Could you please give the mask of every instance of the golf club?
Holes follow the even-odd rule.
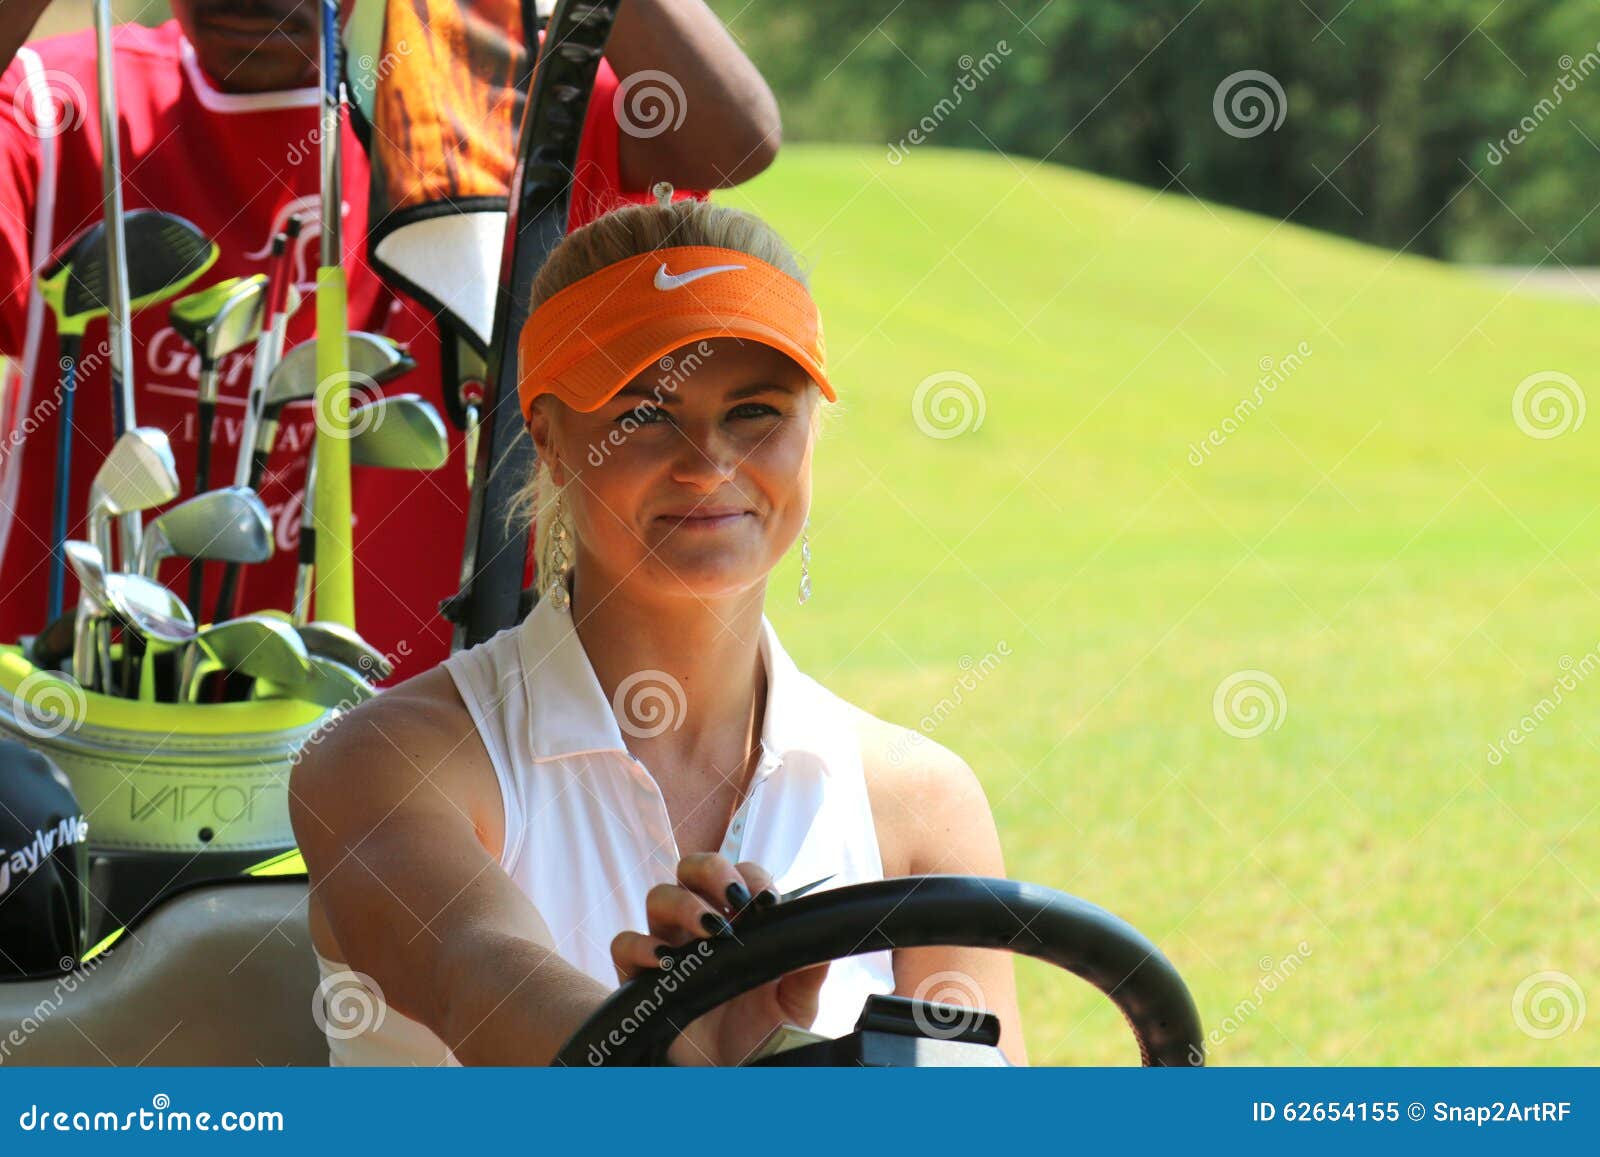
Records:
[[[123,653],[136,643],[141,651],[150,643],[173,646],[185,643],[194,637],[195,625],[181,599],[165,586],[135,574],[110,572],[105,575],[105,600],[114,619],[123,627]],[[140,688],[129,683],[119,688],[124,697],[139,698]]]
[[[101,554],[103,564],[109,569],[112,561],[111,520],[128,514],[137,519],[138,513],[171,501],[179,492],[175,465],[167,438],[162,431],[152,428],[136,428],[126,432],[115,444],[94,479],[90,490],[88,523],[91,540]],[[109,623],[102,621],[96,624],[103,656],[109,654]],[[124,556],[121,563],[125,569],[133,569],[137,556]],[[111,691],[109,668],[103,690]]]
[[[109,646],[109,635],[98,631],[98,623],[107,614],[105,561],[101,551],[91,543],[71,540],[64,544],[64,552],[79,584],[79,602],[75,621],[72,654],[72,671],[79,683],[89,690],[109,685],[111,664]]]
[[[171,501],[179,492],[175,463],[166,434],[152,427],[140,427],[128,431],[119,437],[93,480],[89,498],[89,527],[91,540],[109,565],[112,558],[110,524],[111,519],[144,511]],[[125,568],[133,568],[138,556],[136,552],[121,559]]]
[[[244,420],[241,430],[234,479],[236,485],[250,486],[251,457],[249,451],[254,445],[266,388],[272,372],[282,356],[288,320],[301,303],[298,291],[291,283],[291,266],[289,254],[303,227],[299,216],[289,218],[284,230],[274,237],[269,263],[265,319],[255,350]]]
[[[381,397],[357,407],[350,414],[349,456],[352,464],[418,471],[438,469],[448,457],[448,435],[435,408],[416,394]],[[314,502],[321,438],[308,459],[305,494],[309,500],[303,500],[293,618],[297,623],[308,621],[316,556],[317,520]]]
[[[289,403],[314,399],[318,380],[318,352],[315,343],[303,343],[290,350],[274,368],[265,389],[247,479],[247,486],[258,490],[277,438],[280,413]],[[349,334],[348,344],[350,367],[347,375],[376,387],[414,368],[415,362],[404,349],[387,337],[360,331]],[[240,567],[231,563],[225,571],[213,618],[219,622],[238,613]],[[304,502],[315,492],[311,466],[309,459]]]
[[[270,517],[255,493],[243,487],[229,487],[202,493],[166,511],[145,528],[137,568],[139,574],[155,581],[161,561],[169,557],[247,563],[266,561],[273,553],[273,537]],[[123,648],[122,681],[125,687],[139,685],[133,666],[144,658],[137,642]],[[189,603],[191,615],[198,619],[198,603]]]
[[[203,494],[210,486],[212,443],[218,392],[218,368],[221,359],[259,337],[262,328],[267,277],[260,275],[227,280],[175,303],[169,317],[174,328],[199,353],[197,449],[194,494]],[[189,606],[198,614],[203,590],[204,566],[191,566],[189,581]]]
[[[63,612],[65,561],[60,548],[66,537],[77,369],[82,340],[91,319],[107,315],[110,296],[107,232],[103,220],[83,232],[38,276],[39,293],[56,315],[61,377],[51,563],[47,620],[54,620]],[[219,250],[185,219],[144,208],[127,213],[124,229],[125,245],[130,256],[130,311],[135,311],[181,292],[215,263]]]
[[[351,560],[351,498],[347,395],[351,365],[348,349],[347,280],[342,263],[340,114],[342,90],[339,41],[339,0],[321,0],[321,263],[317,273],[316,334],[317,362],[317,443],[323,453],[314,500],[326,529],[317,546],[317,581],[326,591],[318,612],[332,620],[354,626],[354,587]]]
[[[295,629],[311,654],[327,658],[359,671],[368,672],[377,680],[386,679],[392,674],[393,668],[384,655],[352,629],[341,624],[322,621],[313,621],[295,625]]]
[[[195,702],[201,679],[208,670],[222,669],[244,675],[294,686],[311,676],[311,668],[307,648],[293,627],[270,615],[250,615],[205,627],[198,632],[185,650],[176,701],[183,703]]]
[[[289,682],[257,680],[253,695],[255,699],[292,698],[331,709],[349,708],[373,697],[377,691],[357,671],[334,660],[313,653],[309,658],[311,671],[300,680]]]

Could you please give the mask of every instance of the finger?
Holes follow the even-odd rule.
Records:
[[[778,903],[779,897],[774,878],[766,869],[759,864],[749,861],[743,861],[735,866],[743,878],[757,908],[770,908]]]
[[[789,1021],[802,1028],[811,1028],[820,1007],[820,991],[827,977],[831,962],[824,962],[785,974],[778,982],[777,995],[779,1004]]]
[[[611,943],[611,956],[620,982],[626,982],[634,977],[663,967],[662,958],[671,956],[675,949],[658,938],[633,931],[625,931],[616,935]]]
[[[725,934],[730,930],[727,919],[703,898],[687,887],[662,883],[652,888],[646,895],[647,924],[650,934],[670,944],[680,945],[687,940]]]
[[[731,914],[742,910],[752,901],[748,885],[738,870],[725,856],[708,853],[697,853],[681,858],[676,873],[680,884],[692,890],[718,911]]]

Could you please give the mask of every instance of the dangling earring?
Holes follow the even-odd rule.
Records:
[[[811,584],[809,570],[809,566],[811,554],[809,544],[808,534],[809,518],[807,518],[803,526],[801,548],[801,574],[798,593],[798,602],[803,605],[809,598],[811,594]]]
[[[553,571],[545,593],[557,609],[564,611],[570,610],[570,596],[567,586],[567,579],[572,563],[569,547],[569,538],[566,525],[564,491],[558,491],[553,513],[552,542],[550,562]]]

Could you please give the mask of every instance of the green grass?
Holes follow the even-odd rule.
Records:
[[[794,560],[774,579],[771,613],[801,667],[872,712],[911,726],[957,688],[963,658],[1011,650],[932,734],[978,770],[997,815],[1011,874],[1077,893],[1126,917],[1160,944],[1190,982],[1208,1028],[1218,1028],[1277,962],[1307,943],[1299,971],[1259,1001],[1211,1055],[1217,1064],[1600,1063],[1600,1006],[1580,1029],[1539,1040],[1517,1027],[1511,999],[1525,976],[1559,969],[1600,1005],[1600,671],[1496,767],[1485,754],[1600,638],[1599,416],[1553,440],[1528,437],[1511,418],[1517,383],[1542,370],[1570,373],[1600,406],[1600,308],[1516,294],[1467,273],[1194,201],[1000,156],[923,149],[897,168],[872,149],[791,146],[770,173],[721,200],[760,211],[805,255],[825,314],[833,377],[844,401],[818,449],[812,526],[814,599],[793,604]],[[1119,1015],[1078,980],[1026,961],[1019,970],[1030,1050],[1040,1063],[1124,1063],[1137,1059]],[[1245,668],[1271,672],[1287,697],[1281,726],[1253,739],[1227,735],[1212,714],[1218,683]],[[971,375],[986,402],[982,426],[948,440],[921,433],[911,410],[917,383],[944,370]],[[1255,386],[1262,358],[1280,361],[1305,341],[1311,356],[1198,468],[1185,459]]]

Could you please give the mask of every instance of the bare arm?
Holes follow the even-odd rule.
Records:
[[[0,5],[0,72],[8,67],[21,47],[27,42],[39,18],[48,6],[50,0],[5,0]]]
[[[548,931],[532,905],[497,863],[503,835],[503,809],[489,760],[447,673],[438,668],[386,693],[343,718],[308,753],[291,777],[291,819],[312,879],[313,897],[349,966],[374,978],[385,1003],[433,1030],[465,1065],[544,1065],[605,997],[606,989],[555,954]]]
[[[884,755],[909,734],[862,713],[863,754],[868,764],[869,788],[887,875],[956,874],[1005,878],[1006,874],[999,838],[987,798],[974,772],[960,757],[916,732],[915,757],[895,767]],[[1001,1049],[1013,1064],[1027,1064],[1012,954],[998,950],[957,947],[930,947],[895,951],[896,994],[970,1007],[981,1007],[998,1015],[1002,1024]]]
[[[682,188],[706,189],[734,186],[753,177],[771,164],[781,143],[781,124],[777,103],[764,79],[703,0],[628,0],[620,9],[605,51],[607,60],[624,84],[632,74],[652,70],[666,73],[684,94],[680,104],[674,96],[673,115],[681,108],[685,117],[680,127],[650,136],[629,134],[624,126],[619,143],[623,188],[637,192],[657,180],[667,180]]]

